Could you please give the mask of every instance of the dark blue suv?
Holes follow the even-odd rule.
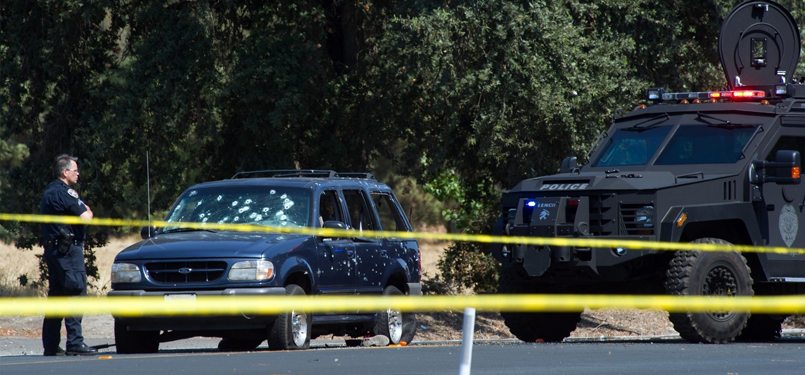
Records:
[[[200,295],[252,296],[257,295],[370,295],[421,295],[421,261],[417,241],[404,239],[335,238],[307,235],[189,229],[177,226],[143,230],[143,240],[123,250],[116,256],[112,269],[112,296],[163,296],[167,298],[194,298]],[[411,225],[391,189],[367,173],[341,173],[318,170],[282,170],[238,173],[230,179],[193,185],[179,197],[167,215],[166,221],[263,225],[277,227],[351,228],[357,230],[411,231]],[[151,317],[131,318],[115,317],[115,337],[117,353],[139,353],[156,352],[161,342],[197,336],[222,337],[219,350],[252,350],[268,339],[269,349],[276,350],[308,348],[311,338],[324,334],[353,336],[384,335],[393,344],[412,341],[416,328],[415,314],[389,310],[375,313],[329,314],[311,314],[295,311],[275,316]]]

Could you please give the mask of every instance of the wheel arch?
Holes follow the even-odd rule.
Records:
[[[679,238],[679,242],[691,242],[697,239],[710,237],[717,238],[727,241],[733,244],[748,245],[753,245],[754,241],[746,224],[742,219],[736,218],[732,219],[705,221],[689,223],[685,225],[684,229]],[[748,252],[741,253],[746,259],[751,272],[751,276],[754,281],[765,281],[767,278],[758,255],[758,253]]]
[[[312,279],[313,272],[309,264],[303,259],[294,258],[284,262],[278,274],[282,279],[282,285],[286,286],[290,284],[296,284],[303,288],[307,294],[311,294],[315,286]]]
[[[383,289],[387,286],[392,285],[396,287],[405,294],[410,294],[410,291],[408,287],[408,267],[402,259],[395,259],[395,261],[391,263],[384,273],[384,281]]]

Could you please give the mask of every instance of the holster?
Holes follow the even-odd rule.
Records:
[[[69,252],[71,247],[74,242],[74,234],[69,230],[63,226],[59,226],[59,236],[57,240],[57,251],[62,254],[65,254]]]

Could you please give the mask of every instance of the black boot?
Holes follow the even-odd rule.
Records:
[[[83,343],[81,345],[73,347],[67,347],[66,355],[93,355],[97,353],[97,349],[90,347]]]
[[[60,347],[58,347],[54,350],[47,350],[47,348],[44,352],[44,356],[64,356],[65,354],[65,350]]]

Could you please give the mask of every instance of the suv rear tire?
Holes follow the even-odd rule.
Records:
[[[278,315],[270,329],[268,338],[269,350],[288,350],[305,349],[309,347],[310,343],[312,327],[312,318],[307,312],[298,312],[292,309],[292,311]],[[304,289],[295,284],[290,284],[286,286],[286,295],[306,295]]]
[[[159,331],[129,331],[124,323],[118,319],[114,319],[114,330],[116,353],[121,354],[150,353],[154,353],[158,352],[159,344]]]
[[[382,335],[389,338],[389,343],[393,345],[397,345],[403,342],[407,344],[411,342],[415,336],[417,323],[415,314],[402,312],[398,310],[388,309],[377,314],[376,323],[373,332],[377,335]],[[397,296],[403,294],[397,287],[390,285],[384,289],[383,295]]]
[[[262,343],[263,339],[237,338],[228,337],[224,337],[218,344],[218,350],[223,351],[250,351],[254,350]]]
[[[737,252],[721,252],[679,251],[674,254],[666,273],[665,287],[668,294],[676,295],[753,296],[751,273],[745,258]],[[746,313],[724,312],[711,312],[707,313],[670,313],[670,320],[681,337],[692,342],[715,343],[724,343],[733,341],[746,326],[750,315]],[[729,245],[729,242],[715,238],[699,238],[692,243]]]

